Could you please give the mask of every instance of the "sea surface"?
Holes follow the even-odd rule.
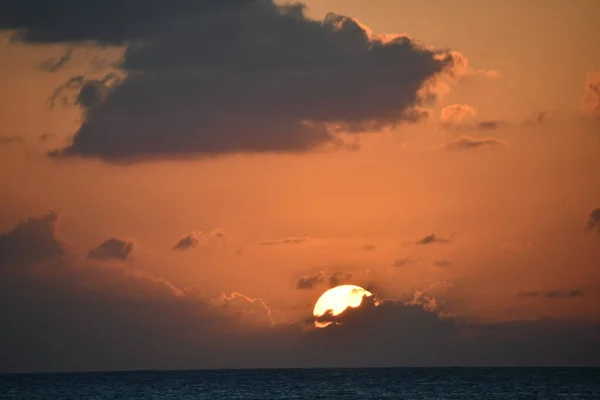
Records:
[[[52,400],[71,399],[92,400],[124,399],[156,400],[247,399],[257,400],[286,399],[330,399],[334,400],[355,399],[408,399],[431,400],[458,399],[462,400],[477,399],[581,399],[600,400],[600,368],[386,368],[382,369],[320,369],[184,371],[42,374],[0,375],[0,399],[31,400]]]

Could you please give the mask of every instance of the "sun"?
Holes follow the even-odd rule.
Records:
[[[330,289],[323,293],[317,301],[314,308],[313,314],[316,318],[324,315],[328,312],[335,316],[340,314],[350,307],[355,308],[361,305],[364,296],[370,297],[374,294],[359,286],[353,285],[342,285]],[[315,326],[320,327],[324,327],[330,325],[330,322],[323,322],[315,321]]]

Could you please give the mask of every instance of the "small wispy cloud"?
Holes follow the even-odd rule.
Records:
[[[267,246],[275,245],[294,244],[299,244],[307,241],[310,240],[310,237],[290,237],[286,238],[273,240],[268,240],[258,241],[257,243],[258,245]]]
[[[89,251],[87,258],[99,260],[120,260],[125,261],[133,250],[133,243],[116,238],[110,238],[103,242],[95,248]]]
[[[500,140],[494,138],[490,138],[476,139],[468,136],[464,136],[460,138],[445,145],[445,149],[450,150],[463,150],[480,148],[485,147],[502,146],[506,147],[509,144]]]
[[[532,298],[560,299],[562,298],[567,299],[581,298],[585,297],[583,291],[579,288],[575,289],[571,289],[567,290],[559,289],[549,290],[545,291],[543,290],[523,291],[518,293],[517,297]]]
[[[446,238],[439,237],[434,233],[431,234],[426,236],[416,242],[417,245],[428,245],[438,243],[450,243],[450,240],[451,242],[453,236]]]

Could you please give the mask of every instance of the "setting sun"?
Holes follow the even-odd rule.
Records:
[[[373,294],[359,286],[353,285],[341,285],[328,290],[320,296],[314,307],[313,314],[316,318],[325,315],[329,310],[335,316],[340,314],[350,307],[354,308],[360,306],[364,296],[369,297]],[[315,322],[316,327],[324,327],[330,324],[326,322]]]

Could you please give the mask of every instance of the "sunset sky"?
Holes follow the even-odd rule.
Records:
[[[600,365],[600,24],[600,2],[593,0],[457,0],[312,0],[291,4],[269,0],[168,0],[74,1],[7,0],[0,9],[0,372],[178,368],[447,365]],[[342,314],[331,327],[315,329],[312,322],[312,308],[324,290],[341,283],[361,285],[381,301]]]

